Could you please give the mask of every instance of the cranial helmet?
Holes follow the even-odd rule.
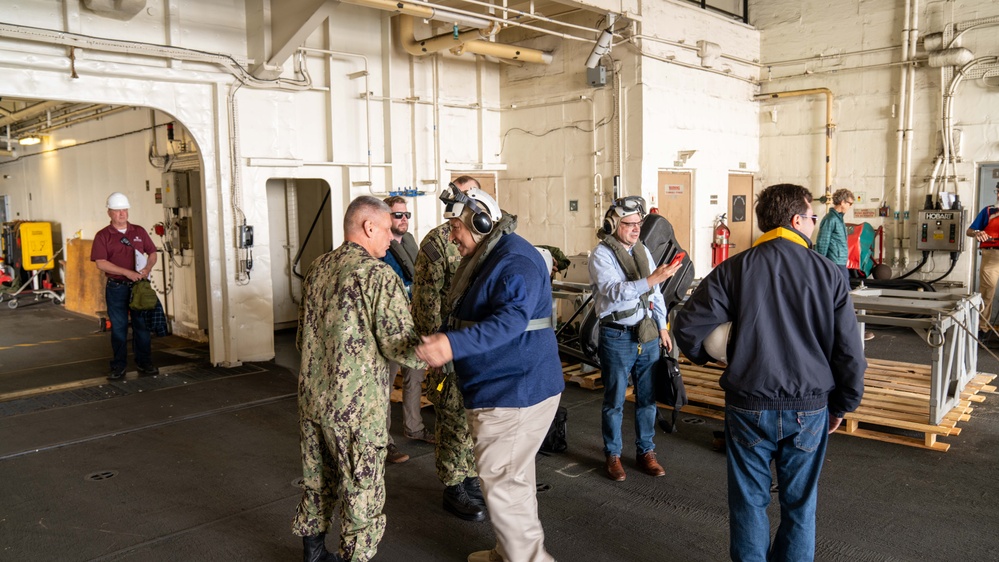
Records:
[[[448,187],[441,195],[440,200],[446,204],[444,215],[445,219],[457,218],[461,219],[464,211],[468,209],[470,216],[467,221],[473,233],[480,235],[488,234],[496,223],[502,218],[502,212],[497,202],[490,195],[478,188],[472,188],[463,193],[451,182]]]
[[[107,208],[113,210],[129,209],[130,205],[127,196],[119,192],[113,192],[107,199]]]
[[[641,196],[629,196],[615,200],[613,204],[607,211],[603,225],[603,230],[605,234],[612,234],[616,229],[619,221],[623,218],[632,215],[637,214],[644,219],[646,202]]]

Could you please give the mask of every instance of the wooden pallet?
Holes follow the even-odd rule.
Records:
[[[572,364],[562,363],[564,381],[574,383],[585,389],[594,390],[598,390],[603,388],[601,381],[601,372],[599,369],[583,373],[584,364]]]
[[[968,421],[973,410],[972,404],[984,401],[987,397],[982,392],[996,392],[996,387],[990,384],[996,375],[980,374],[968,383],[961,395],[961,402],[947,414],[939,425],[929,424],[930,366],[873,359],[868,359],[868,368],[865,374],[865,393],[858,410],[847,414],[838,433],[938,451],[947,451],[951,446],[936,439],[961,433],[959,422]],[[700,366],[690,364],[685,358],[681,358],[681,371],[690,403],[681,412],[717,419],[724,419],[724,392],[718,383],[723,367],[715,364]]]

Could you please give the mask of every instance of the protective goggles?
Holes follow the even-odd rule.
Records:
[[[488,215],[488,211],[476,201],[470,198],[464,193],[451,181],[445,190],[439,195],[439,200],[445,204],[445,218],[458,218],[466,206],[475,214],[480,213],[484,213]]]
[[[638,213],[644,217],[645,213],[645,207],[646,203],[643,197],[639,196],[630,196],[616,199],[613,205],[618,209],[616,213],[620,216],[626,216],[631,214]]]

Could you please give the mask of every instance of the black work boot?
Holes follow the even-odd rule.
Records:
[[[464,487],[463,482],[452,486],[446,487],[443,494],[443,504],[445,509],[462,519],[470,521],[483,521],[486,516],[486,511],[483,505],[472,499]]]
[[[481,489],[478,477],[466,477],[462,484],[469,497],[484,507],[485,507],[484,495]]]
[[[317,536],[302,536],[304,549],[304,562],[341,562],[342,560],[338,554],[327,552],[325,545],[325,532]]]

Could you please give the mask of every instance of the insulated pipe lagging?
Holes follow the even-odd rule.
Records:
[[[451,34],[444,34],[419,41],[415,40],[415,30],[414,17],[402,14],[399,18],[399,37],[400,43],[405,51],[414,56],[422,56],[449,49],[458,54],[465,52],[493,56],[500,58],[542,64],[550,64],[552,60],[552,55],[539,50],[519,47],[500,43],[495,43],[481,40],[493,35],[499,31],[499,26],[493,26],[486,30],[475,30],[462,33],[456,38]]]

